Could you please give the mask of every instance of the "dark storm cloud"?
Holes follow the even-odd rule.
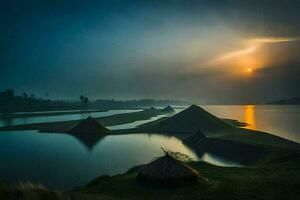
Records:
[[[13,88],[20,92],[24,90],[35,92],[41,95],[47,90],[53,97],[75,97],[82,93],[91,97],[108,98],[175,98],[191,100],[198,100],[205,103],[230,102],[257,102],[279,97],[290,96],[299,94],[299,90],[295,86],[295,82],[300,81],[294,76],[298,69],[298,61],[294,56],[299,49],[299,44],[293,44],[280,51],[285,51],[284,56],[288,58],[279,63],[274,62],[257,71],[257,76],[251,80],[240,79],[227,77],[228,69],[221,66],[217,67],[208,67],[206,63],[228,49],[234,49],[239,47],[240,39],[249,38],[276,36],[292,37],[300,35],[299,12],[300,2],[295,0],[279,2],[267,0],[240,1],[236,0],[213,1],[209,0],[181,1],[156,1],[144,0],[135,1],[115,0],[111,1],[55,0],[36,1],[32,0],[16,1],[1,1],[0,12],[1,21],[0,40],[0,64],[1,68],[0,81],[0,89]],[[245,94],[245,87],[253,92]]]

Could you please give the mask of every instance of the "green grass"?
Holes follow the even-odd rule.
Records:
[[[7,200],[59,200],[69,200],[71,199],[69,194],[63,193],[58,191],[54,191],[50,190],[43,186],[38,184],[35,184],[28,182],[24,183],[14,184],[0,184],[0,199]]]
[[[132,170],[125,174],[111,177],[101,177],[93,181],[88,185],[78,190],[71,192],[76,199],[95,199],[93,198],[104,199],[201,199],[205,200],[220,199],[261,199],[265,200],[300,199],[300,173],[299,175],[300,166],[299,155],[291,151],[282,151],[273,155],[263,163],[251,167],[239,168],[232,168],[218,167],[201,162],[197,162],[191,163],[191,166],[198,170],[200,174],[208,179],[207,184],[200,183],[193,186],[182,187],[165,190],[161,189],[145,187],[138,184],[135,179],[137,173],[137,169]]]
[[[247,200],[258,199],[265,200],[300,199],[300,157],[299,144],[266,133],[238,128],[231,132],[225,133],[216,137],[218,139],[233,141],[238,142],[242,145],[253,145],[262,148],[268,152],[261,159],[254,163],[245,167],[240,168],[234,167],[218,167],[202,162],[194,162],[189,164],[194,168],[204,177],[208,179],[207,184],[200,183],[193,186],[180,187],[166,190],[142,186],[136,182],[136,176],[138,172],[138,168],[131,170],[126,174],[109,177],[100,177],[81,189],[71,191],[75,199],[171,199],[197,199],[208,200],[219,199],[226,200],[239,199]]]
[[[212,140],[224,140],[229,141],[223,145],[231,145],[230,140],[234,144],[239,148],[243,148],[243,145],[253,145],[262,148],[268,152],[259,160],[246,167],[240,168],[218,167],[202,162],[194,162],[189,164],[200,173],[200,175],[207,178],[207,183],[201,183],[191,186],[180,187],[166,190],[138,185],[136,181],[136,176],[138,172],[138,167],[131,170],[126,174],[108,177],[109,176],[99,177],[86,186],[69,192],[68,195],[73,199],[83,200],[86,199],[105,199],[109,200],[124,199],[195,199],[210,200],[217,199],[228,200],[243,199],[247,200],[258,199],[265,200],[300,199],[300,145],[294,142],[266,133],[238,128],[234,128],[226,132],[218,134],[206,133]],[[163,113],[160,110],[154,109],[134,113],[122,114],[106,117],[97,118],[103,125],[108,126],[132,122],[139,120],[144,120]],[[23,130],[34,129],[49,132],[65,132],[80,121],[75,121],[52,123],[44,123],[0,128],[0,130]],[[44,188],[30,189],[24,191],[33,192],[33,197],[44,199],[34,195],[41,194],[36,191],[42,191],[41,193],[53,194],[53,192]],[[0,187],[0,194],[7,194],[6,191],[19,191],[21,188],[10,188],[4,185]],[[158,123],[161,119],[145,125],[140,128],[142,129]],[[112,131],[111,134],[129,133],[129,129],[122,132]],[[63,195],[60,193],[54,192],[54,194]],[[68,198],[68,196],[62,196],[62,198]]]

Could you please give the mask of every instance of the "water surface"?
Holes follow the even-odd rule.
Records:
[[[216,158],[209,153],[199,158],[192,150],[187,147],[176,136],[168,136],[156,134],[139,134],[107,136],[98,138],[92,143],[74,137],[66,134],[50,134],[38,133],[35,131],[24,131],[20,132],[5,132],[0,134],[0,152],[1,156],[0,163],[0,177],[1,181],[17,182],[22,181],[30,181],[43,184],[51,188],[68,189],[78,186],[82,186],[99,176],[104,175],[112,175],[124,173],[134,166],[147,163],[164,154],[160,147],[173,151],[177,151],[188,155],[194,160],[203,160],[213,164],[224,166],[235,166],[234,162]]]
[[[127,129],[136,128],[141,125],[147,123],[157,120],[163,117],[169,117],[176,114],[177,113],[183,110],[184,109],[173,109],[176,111],[172,113],[168,113],[155,116],[145,120],[138,120],[130,123],[120,124],[121,125],[108,126],[107,128],[111,130],[118,130]]]
[[[244,128],[267,132],[290,140],[300,143],[300,106],[294,105],[229,105],[215,105],[213,106],[201,106],[205,109],[215,115],[221,118],[229,118],[238,120],[250,124]]]
[[[0,121],[0,127],[4,126],[15,125],[25,124],[50,122],[54,122],[67,121],[84,119],[88,117],[88,116],[97,117],[104,117],[113,115],[117,114],[121,114],[135,112],[141,111],[142,110],[130,109],[126,110],[122,109],[124,110],[110,110],[102,112],[82,113],[75,114],[71,114],[52,116],[44,116],[28,117],[8,118],[7,119],[1,118]]]

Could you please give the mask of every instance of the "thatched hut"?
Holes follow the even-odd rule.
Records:
[[[69,133],[74,134],[80,135],[83,134],[102,134],[108,131],[108,129],[107,129],[96,120],[89,116],[87,119],[83,120],[77,125],[69,131]]]
[[[150,184],[154,186],[163,187],[175,187],[175,186],[191,184],[196,183],[199,177],[199,175],[197,171],[188,166],[182,162],[174,158],[167,152],[163,157],[161,157],[142,167],[139,172],[137,178],[138,181],[143,184]]]

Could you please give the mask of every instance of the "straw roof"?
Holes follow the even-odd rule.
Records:
[[[199,176],[198,172],[180,161],[175,159],[166,152],[166,155],[155,160],[141,168],[138,174],[137,178],[140,183],[150,184],[161,187],[171,187],[188,184],[195,183],[197,182]]]
[[[83,120],[77,125],[69,131],[69,133],[74,134],[101,134],[105,133],[108,129],[107,129],[96,120],[89,116],[87,119]]]

